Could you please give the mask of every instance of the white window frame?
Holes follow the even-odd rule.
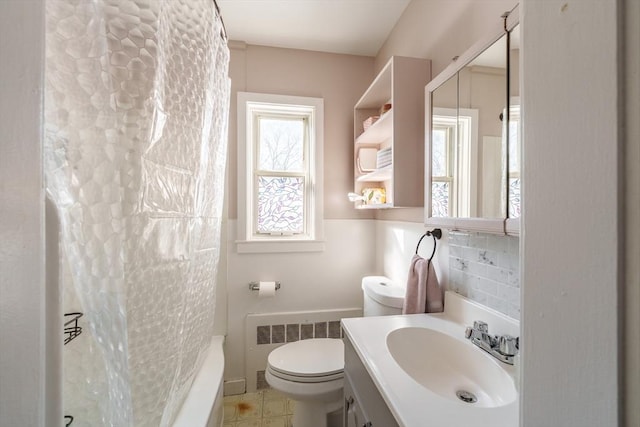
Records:
[[[237,200],[238,222],[236,246],[239,253],[307,252],[324,250],[323,207],[323,164],[324,104],[323,99],[317,98],[244,92],[237,92],[237,119],[238,141],[237,176],[238,195]],[[258,233],[256,212],[258,163],[257,158],[258,154],[256,132],[257,117],[262,114],[275,115],[282,113],[300,113],[308,117],[309,127],[308,141],[305,145],[305,152],[307,167],[305,177],[304,233],[287,235]]]
[[[455,177],[456,175],[455,146],[456,144],[457,120],[456,116],[433,115],[432,132],[439,130],[443,130],[447,131],[446,152],[447,159],[445,176],[436,176],[432,171],[432,185],[436,182],[441,182],[448,183],[448,205],[447,209],[449,217],[454,216],[457,211],[457,189]],[[433,216],[433,212],[430,214]]]
[[[478,146],[478,110],[474,109],[458,108],[458,158],[457,160],[461,178],[458,184],[458,207],[457,216],[462,217],[477,217],[478,195],[478,165],[479,161]]]
[[[478,111],[474,109],[466,109],[434,108],[432,127],[457,125],[457,129],[454,134],[453,169],[450,193],[449,208],[450,217],[472,217],[475,210],[473,206],[477,206],[477,181],[477,177],[478,145],[477,141],[478,135]]]

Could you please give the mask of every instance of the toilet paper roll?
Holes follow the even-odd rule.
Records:
[[[258,298],[263,298],[274,297],[276,293],[276,283],[273,281],[260,281],[259,284]]]

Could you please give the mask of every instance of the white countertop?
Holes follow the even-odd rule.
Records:
[[[409,327],[421,327],[433,329],[458,338],[470,346],[474,345],[464,338],[465,326],[474,323],[471,319],[488,321],[491,333],[519,335],[519,325],[516,321],[457,295],[447,292],[445,299],[445,313],[402,315],[343,319],[342,323],[346,336],[351,342],[387,405],[401,427],[517,427],[519,420],[518,398],[504,406],[489,408],[475,407],[471,405],[445,398],[431,391],[412,379],[394,360],[386,346],[386,337],[393,330]],[[511,375],[515,377],[515,368],[495,360]]]

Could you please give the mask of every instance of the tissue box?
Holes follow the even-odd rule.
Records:
[[[363,188],[362,192],[365,199],[362,203],[369,205],[383,204],[386,203],[386,192],[384,188]]]

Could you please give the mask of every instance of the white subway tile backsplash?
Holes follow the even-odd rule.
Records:
[[[496,266],[498,263],[498,252],[490,250],[484,250],[480,249],[479,251],[478,249],[478,262],[492,266]]]
[[[519,256],[519,248],[520,242],[518,237],[513,236],[509,236],[507,237],[508,241],[508,252],[515,255]]]
[[[450,282],[455,283],[462,283],[463,279],[463,272],[459,270],[450,268],[449,274]]]
[[[462,283],[467,289],[480,290],[480,277],[472,274],[464,273],[463,276],[463,281]]]
[[[468,269],[468,265],[469,261],[465,261],[463,258],[459,257],[452,257],[451,256],[450,261],[451,268],[457,270],[461,271],[465,271]]]
[[[519,269],[516,271],[508,271],[508,276],[507,283],[512,286],[519,288],[520,287],[519,270]]]
[[[511,270],[519,269],[519,254],[503,253],[499,253],[498,258],[498,266],[504,268]]]
[[[468,297],[473,300],[503,313],[515,319],[520,319],[519,238],[511,236],[501,236],[479,233],[449,232],[449,279],[448,288]]]
[[[482,277],[486,277],[487,275],[487,266],[483,264],[477,262],[469,261],[467,270],[469,274],[472,274],[477,275]]]
[[[488,242],[487,248],[494,251],[499,252],[508,252],[508,246],[509,240],[503,236],[489,235],[487,239],[487,244]]]
[[[449,256],[452,257],[462,257],[463,255],[463,248],[459,246],[454,246],[450,248],[449,252]]]
[[[519,302],[517,305],[511,304],[509,304],[508,308],[507,315],[515,319],[520,319],[520,307]]]
[[[469,240],[469,246],[476,248],[487,248],[488,244],[488,240],[487,235],[482,234],[478,233],[479,234],[470,235]]]
[[[483,278],[481,277],[479,281],[480,288],[480,292],[481,291],[489,295],[496,296],[498,295],[498,283],[493,281],[489,279]]]
[[[489,307],[494,309],[502,313],[506,314],[508,306],[507,302],[506,301],[501,299],[494,296],[489,295],[487,298],[487,304]]]
[[[451,241],[450,244],[452,245],[465,246],[469,246],[469,235],[464,233],[451,233],[450,236]]]
[[[509,277],[509,270],[493,266],[487,266],[487,277],[492,280],[502,283],[508,283]]]
[[[510,265],[509,266],[511,270],[519,270],[519,265],[520,261],[519,250],[515,249],[519,252],[515,253],[510,253],[509,256],[509,261]]]
[[[479,252],[477,248],[467,247],[462,247],[462,253],[463,253],[462,257],[467,260],[476,261],[477,261],[479,255],[478,254]]]
[[[475,301],[479,303],[484,305],[488,305],[487,299],[488,297],[487,295],[477,290],[473,289],[471,289],[467,294],[466,296]]]

